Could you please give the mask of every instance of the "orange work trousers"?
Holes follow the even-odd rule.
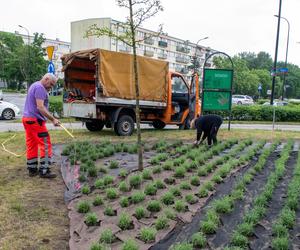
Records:
[[[36,169],[38,166],[38,152],[40,149],[40,169],[48,169],[51,163],[52,151],[52,147],[49,134],[46,126],[46,122],[42,120],[38,120],[37,118],[31,118],[23,117],[22,120],[26,135],[26,142],[27,164],[27,169]]]

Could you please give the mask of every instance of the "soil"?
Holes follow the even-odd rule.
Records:
[[[294,168],[297,160],[297,152],[292,152],[286,165],[286,171],[284,176],[274,191],[271,202],[269,204],[269,208],[267,211],[263,221],[256,227],[254,233],[256,237],[252,240],[250,245],[250,249],[267,249],[271,246],[272,232],[272,226],[274,223],[284,205],[287,192],[288,185],[293,175]]]
[[[199,231],[199,222],[203,219],[205,215],[205,211],[208,206],[213,199],[218,198],[226,194],[228,194],[236,182],[236,181],[248,168],[256,163],[257,159],[256,157],[247,165],[242,167],[237,171],[235,171],[220,184],[215,187],[216,192],[207,199],[204,204],[201,204],[201,211],[199,206],[198,206],[194,216],[189,221],[185,221],[185,223],[178,223],[172,232],[159,242],[149,249],[154,250],[169,249],[170,246],[177,243],[185,241],[191,237],[195,233]],[[245,152],[247,149],[246,149],[241,152]]]

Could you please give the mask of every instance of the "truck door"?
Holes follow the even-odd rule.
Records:
[[[181,75],[173,74],[171,79],[172,81],[172,106],[176,107],[175,110],[177,111],[171,118],[172,121],[180,122],[183,114],[189,107],[189,89],[186,83],[182,77]]]
[[[199,94],[199,78],[197,74],[194,74],[192,77],[190,88],[190,93],[189,110],[190,110],[189,117],[190,120],[200,115]]]

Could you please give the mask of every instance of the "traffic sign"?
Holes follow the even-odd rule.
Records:
[[[233,74],[233,70],[223,69],[204,69],[203,80],[203,89],[210,89],[227,90],[231,91],[232,85]]]
[[[207,111],[224,110],[231,110],[231,92],[229,91],[204,91],[203,95],[202,108],[203,111]]]
[[[55,67],[52,61],[50,61],[48,65],[48,73],[56,74],[55,73]]]
[[[51,61],[52,61],[54,50],[54,46],[47,46],[46,49],[48,57],[48,60]]]

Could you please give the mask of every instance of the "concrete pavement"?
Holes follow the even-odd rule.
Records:
[[[255,129],[262,130],[272,130],[272,124],[231,124],[231,129],[236,129],[257,130]],[[23,124],[10,121],[8,121],[0,120],[0,132],[15,131],[23,131]],[[275,130],[288,131],[299,131],[300,133],[300,125],[275,124]],[[84,125],[80,122],[77,122],[73,123],[65,123],[63,124],[66,128],[71,129],[86,129]],[[55,127],[51,124],[48,124],[47,126],[49,130],[60,130],[63,129],[59,127]],[[146,129],[153,129],[153,127],[146,124],[142,124],[141,128]],[[165,127],[167,128],[165,129],[178,129],[178,127],[173,125],[169,125]],[[228,128],[228,124],[223,124],[221,128],[226,129]]]

